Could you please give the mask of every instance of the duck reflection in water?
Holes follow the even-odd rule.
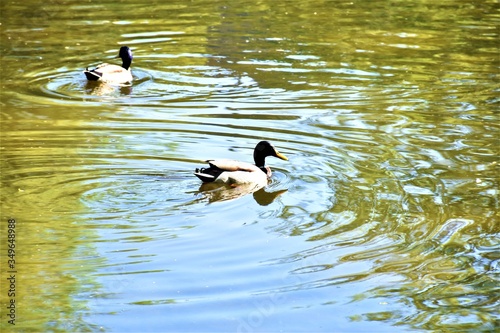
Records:
[[[272,203],[279,196],[288,190],[284,189],[270,192],[266,191],[264,187],[255,186],[254,184],[244,184],[236,186],[231,186],[214,182],[210,183],[203,183],[200,187],[198,193],[202,194],[204,198],[207,198],[209,203],[232,200],[249,194],[253,194],[254,199],[260,206],[266,206]]]
[[[125,95],[130,95],[132,92],[132,85],[110,85],[105,82],[97,81],[87,81],[85,86],[85,90],[87,94],[97,96],[102,96]]]

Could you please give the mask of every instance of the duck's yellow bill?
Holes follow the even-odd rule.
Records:
[[[276,152],[276,156],[281,159],[284,160],[288,160],[288,158],[284,155],[278,152]]]

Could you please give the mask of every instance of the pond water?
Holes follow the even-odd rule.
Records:
[[[448,332],[494,331],[499,325],[500,236],[499,211],[499,73],[498,26],[500,15],[498,1],[381,1],[177,0],[145,3],[137,1],[1,1],[1,261],[1,329],[23,332],[305,332]],[[228,158],[251,162],[253,149],[259,140],[269,140],[290,160],[266,159],[275,172],[268,186],[252,194],[240,188],[203,188],[192,172],[210,158]],[[104,61],[114,63],[121,44],[133,49],[133,85],[120,87],[87,83],[82,70]],[[15,264],[8,267],[8,251],[9,219],[15,219]],[[16,305],[14,327],[7,307],[13,299]],[[15,274],[15,295],[10,295],[7,279]]]

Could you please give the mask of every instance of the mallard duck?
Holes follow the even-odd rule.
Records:
[[[204,168],[196,169],[194,174],[205,183],[211,182],[224,183],[229,185],[246,184],[254,184],[262,187],[267,185],[268,181],[271,176],[271,169],[265,165],[265,157],[272,156],[285,160],[289,160],[286,156],[278,152],[274,146],[267,141],[261,141],[256,146],[254,150],[254,164],[232,160],[222,159],[224,160],[206,160],[210,167]]]
[[[90,70],[87,68],[84,72],[88,80],[93,81],[101,81],[109,83],[120,84],[131,82],[133,79],[130,68],[133,57],[132,52],[128,46],[122,46],[119,52],[118,57],[122,59],[122,65],[120,66],[112,64],[104,63],[99,65],[94,69]]]

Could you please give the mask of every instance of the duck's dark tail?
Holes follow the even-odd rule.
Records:
[[[213,182],[215,179],[215,177],[211,175],[197,172],[196,172],[193,174],[199,178],[199,179],[205,183]]]
[[[84,73],[86,77],[89,81],[96,81],[102,78],[102,74],[93,70],[88,70],[88,67],[84,72]]]
[[[195,175],[202,181],[206,183],[213,182],[214,182],[218,175],[219,174],[214,174],[210,171],[214,171],[210,168],[202,168],[198,169],[198,167],[195,171],[194,175]]]

